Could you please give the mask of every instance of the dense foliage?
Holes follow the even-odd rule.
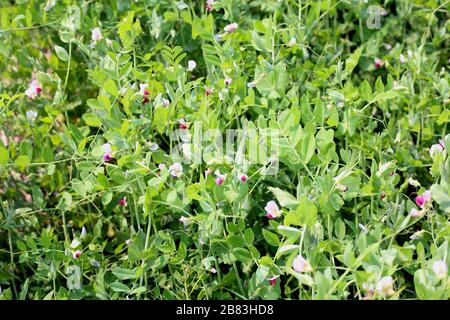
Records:
[[[450,2],[441,0],[253,0],[212,0],[60,1],[0,1],[0,299],[448,299],[450,295],[448,268],[450,261],[450,135],[446,134],[449,121]],[[239,133],[228,141],[234,152],[225,151],[226,132]]]

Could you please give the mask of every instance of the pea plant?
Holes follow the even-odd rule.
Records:
[[[30,1],[21,1],[0,3],[0,299],[339,299],[450,299],[450,223],[450,135],[446,132],[450,117],[450,1],[360,0],[253,0]]]

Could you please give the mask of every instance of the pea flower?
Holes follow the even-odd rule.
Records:
[[[296,44],[297,42],[296,38],[294,37],[293,37],[289,40],[288,45],[288,46],[292,46]]]
[[[179,128],[182,129],[188,129],[189,125],[188,124],[184,119],[180,119],[179,122]]]
[[[383,63],[383,61],[381,59],[377,58],[375,58],[374,61],[375,68],[378,69],[381,67],[382,67]]]
[[[125,242],[125,243],[127,246],[131,244],[132,242],[132,240],[131,239],[127,239]]]
[[[342,192],[346,192],[348,189],[348,187],[342,184],[338,183],[337,182],[336,187]]]
[[[208,96],[212,94],[213,92],[213,88],[207,87],[205,89],[205,95]]]
[[[75,259],[78,259],[81,255],[81,251],[79,250],[75,250],[77,251],[73,252],[73,254],[72,254]]]
[[[215,173],[216,177],[215,181],[216,185],[222,185],[226,178],[226,174],[221,174],[219,170],[216,170]]]
[[[280,216],[282,212],[281,211],[277,205],[275,201],[272,200],[267,203],[264,209],[265,209],[266,213],[266,217],[269,219],[273,219],[278,217]]]
[[[148,89],[147,91],[148,85],[148,83],[144,83],[139,85],[140,89],[140,94],[142,94],[144,98],[143,101],[143,103],[147,103],[149,100],[149,95],[150,93]]]
[[[111,153],[111,144],[107,143],[105,144],[103,144],[102,147],[104,153],[103,156],[103,160],[106,162],[108,162],[112,160]]]
[[[183,216],[181,218],[180,216],[179,222],[181,223],[185,226],[187,226],[189,223],[188,218],[187,218]]]
[[[46,6],[45,6],[44,10],[48,12],[49,11],[56,5],[56,0],[47,0]]]
[[[127,200],[125,196],[124,198],[122,198],[118,200],[118,204],[121,206],[127,206]]]
[[[162,99],[162,103],[164,107],[168,107],[170,103],[170,101],[168,99],[164,98]]]
[[[238,24],[236,23],[232,23],[225,26],[224,31],[228,33],[232,33],[233,32],[238,28]]]
[[[207,0],[206,3],[205,8],[206,6],[206,10],[210,12],[214,10],[213,6],[215,2],[215,0]]]
[[[274,276],[270,278],[269,281],[269,285],[272,286],[276,285],[278,276]]]
[[[422,216],[423,212],[416,209],[417,208],[412,208],[409,214],[410,214],[411,217],[416,218]]]
[[[247,181],[248,177],[246,174],[241,174],[240,179],[241,182],[245,183]]]
[[[149,147],[150,151],[155,151],[159,149],[159,148],[158,144],[154,143],[151,143]]]
[[[158,165],[158,167],[161,171],[162,170],[166,168],[166,165],[163,163],[162,163]]]
[[[310,264],[303,256],[299,254],[293,261],[293,268],[296,272],[300,273],[307,272],[311,272],[312,270],[312,268]]]
[[[445,277],[447,275],[448,271],[448,267],[446,262],[442,260],[439,260],[434,262],[432,267],[433,271],[438,278],[441,279]]]
[[[393,280],[391,276],[385,276],[379,280],[376,286],[376,288],[379,294],[384,295],[392,295],[394,294],[393,285]]]
[[[143,84],[139,84],[140,92],[143,96],[149,95],[149,91],[147,89],[149,85],[147,84],[149,83],[141,83]]]
[[[42,90],[41,84],[36,80],[32,80],[28,88],[25,92],[25,96],[26,94],[30,99],[34,99]]]
[[[445,148],[444,141],[441,139],[440,139],[438,144],[434,144],[430,147],[429,152],[430,156],[433,158],[437,153],[441,153],[443,152]]]
[[[406,59],[404,55],[402,54],[400,54],[399,59],[400,63],[403,64],[406,62]]]
[[[85,227],[83,226],[81,231],[80,238],[80,239],[84,239],[86,236],[87,235],[87,231]]]
[[[29,110],[26,112],[26,116],[28,120],[32,121],[36,119],[38,115],[37,111]]]
[[[193,60],[189,60],[188,63],[188,69],[186,69],[190,72],[193,71],[196,67],[196,62]]]
[[[101,32],[100,28],[97,27],[91,30],[91,32],[92,36],[91,34],[91,39],[95,42],[96,42],[102,39],[103,38]]]
[[[207,168],[209,169],[205,170],[205,177],[206,177],[212,173],[212,169],[211,168]]]
[[[226,78],[224,81],[225,85],[227,86],[231,85],[232,81],[232,79],[230,78]]]
[[[181,177],[181,176],[183,173],[183,168],[181,164],[177,162],[177,163],[172,164],[169,168],[169,173],[173,176],[171,177],[177,178]]]
[[[418,206],[423,209],[427,203],[431,201],[431,192],[430,190],[426,190],[424,193],[416,197],[415,201]]]

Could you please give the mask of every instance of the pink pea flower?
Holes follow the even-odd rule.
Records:
[[[375,58],[374,61],[375,68],[378,69],[381,67],[382,67],[383,63],[383,61],[381,59],[377,58]]]
[[[216,170],[215,173],[216,177],[215,181],[216,185],[222,185],[226,178],[226,175],[225,174],[221,174],[219,170]]]
[[[111,153],[111,144],[107,143],[105,144],[103,144],[102,147],[104,153],[103,156],[103,160],[106,162],[108,162],[112,160]]]
[[[213,6],[215,2],[215,0],[207,0],[206,3],[206,5],[205,6],[207,11],[210,12],[214,10]]]
[[[81,251],[79,250],[75,250],[77,251],[73,252],[73,256],[76,260],[77,259],[81,256]]]
[[[170,105],[170,101],[168,99],[164,98],[162,100],[163,107],[168,107]]]
[[[211,168],[207,168],[209,169],[205,170],[205,175],[206,177],[211,174],[213,170]]]
[[[296,272],[300,273],[307,272],[311,272],[312,270],[312,268],[310,264],[302,255],[298,255],[293,261],[293,268]]]
[[[213,88],[206,87],[205,90],[205,95],[208,96],[212,94],[213,92]]]
[[[118,204],[121,206],[127,206],[127,200],[125,196],[124,198],[122,198],[118,200]]]
[[[416,218],[421,216],[422,215],[422,211],[417,210],[416,208],[412,208],[409,214],[410,214],[411,217]]]
[[[180,119],[179,122],[179,128],[182,129],[188,129],[189,125],[188,124],[184,119]]]
[[[431,192],[430,190],[426,190],[423,194],[416,197],[415,201],[418,206],[423,209],[427,203],[431,201]]]
[[[28,88],[25,92],[25,96],[26,94],[30,99],[34,99],[42,90],[41,84],[36,80],[32,80]]]
[[[232,33],[233,32],[238,28],[238,24],[236,23],[232,23],[225,26],[224,31],[228,33]]]
[[[149,91],[147,89],[149,85],[147,84],[149,83],[142,83],[144,84],[139,84],[140,92],[143,96],[149,95]]]
[[[226,78],[224,81],[225,85],[227,86],[231,85],[232,81],[232,79],[230,78]]]
[[[272,219],[276,218],[280,216],[282,212],[281,211],[277,205],[275,201],[272,200],[267,203],[264,209],[266,212],[266,216],[268,219]]]
[[[149,84],[145,83],[139,85],[140,89],[140,94],[144,95],[143,96],[143,102],[144,104],[148,102],[149,102],[149,95],[150,93],[148,89],[147,91],[148,85]]]
[[[348,187],[342,184],[338,183],[337,183],[336,187],[342,192],[346,192],[348,189]]]
[[[269,285],[272,286],[276,285],[278,276],[274,276],[270,278],[269,281]]]
[[[430,147],[429,152],[430,156],[433,158],[437,153],[441,153],[443,152],[445,148],[444,145],[444,141],[441,139],[438,144],[434,144]]]
[[[242,174],[240,177],[240,181],[243,183],[245,183],[247,181],[248,177],[246,174]]]

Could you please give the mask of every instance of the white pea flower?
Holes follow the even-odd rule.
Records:
[[[310,272],[313,270],[310,264],[302,255],[298,255],[293,261],[293,268],[296,272],[301,273],[306,272]]]
[[[26,116],[28,120],[32,121],[36,119],[38,115],[37,111],[29,110],[26,112]]]
[[[188,69],[186,69],[190,72],[193,71],[196,67],[197,66],[195,61],[193,60],[189,60],[188,63]]]
[[[172,164],[169,168],[169,173],[175,178],[180,178],[183,173],[183,168],[181,164],[177,162],[177,163]]]
[[[103,38],[101,32],[100,28],[97,27],[93,29],[92,28],[91,33],[92,33],[91,38],[94,42],[96,42],[102,39]]]
[[[441,279],[445,277],[447,275],[448,271],[448,267],[446,262],[442,260],[439,260],[434,262],[432,267],[433,271],[438,278]]]

